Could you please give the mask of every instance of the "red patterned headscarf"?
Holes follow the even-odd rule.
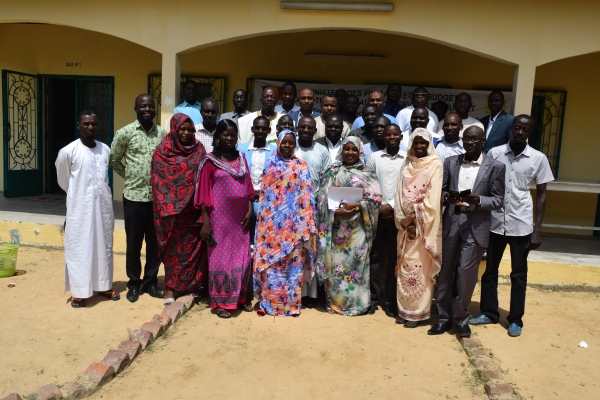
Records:
[[[192,120],[186,114],[178,113],[171,118],[171,127],[170,131],[159,144],[154,153],[151,166],[152,182],[152,197],[155,221],[168,216],[176,215],[193,206],[193,201],[199,165],[206,152],[203,145],[194,136],[191,140],[189,145],[183,145],[178,139],[178,131],[185,122],[190,122],[195,132]]]

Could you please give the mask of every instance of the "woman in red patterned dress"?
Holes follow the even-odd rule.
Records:
[[[158,246],[158,255],[164,266],[167,291],[165,294],[164,305],[170,304],[177,296],[194,295],[204,285],[206,265],[206,248],[200,239],[201,221],[201,212],[194,207],[194,196],[199,164],[205,154],[204,146],[195,138],[195,128],[190,118],[186,114],[176,113],[171,120],[171,130],[159,144],[154,153],[151,166],[154,219]]]

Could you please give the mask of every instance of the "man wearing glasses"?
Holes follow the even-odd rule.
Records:
[[[429,99],[428,91],[423,87],[417,87],[413,92],[411,97],[412,105],[405,107],[397,114],[396,119],[403,132],[407,131],[411,129],[410,121],[413,110],[417,107],[423,107],[427,108],[429,119],[427,126],[427,130],[434,133],[438,131],[438,126],[439,122],[437,117],[427,106]]]
[[[240,89],[236,89],[233,94],[233,99],[234,111],[229,112],[221,114],[219,120],[228,119],[233,121],[238,125],[238,120],[244,116],[248,115],[250,113],[247,108],[247,100],[248,102],[247,94],[244,90]]]
[[[528,145],[527,141],[533,130],[534,122],[530,115],[520,115],[514,118],[511,128],[512,138],[508,144],[493,148],[487,153],[488,157],[502,162],[506,167],[504,205],[498,211],[493,211],[486,270],[481,279],[481,300],[480,305],[481,315],[468,322],[472,325],[495,324],[499,321],[497,286],[499,265],[507,245],[510,245],[511,259],[511,287],[510,310],[507,319],[509,323],[508,335],[512,337],[520,336],[522,331],[527,279],[527,258],[530,250],[536,250],[541,244],[541,228],[545,209],[546,195],[546,183],[554,180],[551,168],[546,156]],[[535,182],[536,186],[536,213],[534,222],[532,197],[530,193],[530,185]]]
[[[482,151],[485,141],[484,130],[473,126],[464,131],[463,138],[464,154],[449,157],[444,160],[444,175],[442,189],[442,201],[447,205],[444,211],[443,222],[442,264],[438,279],[438,287],[437,304],[439,315],[438,323],[428,331],[428,335],[437,335],[447,332],[455,324],[457,334],[461,337],[470,337],[471,333],[468,322],[470,314],[468,309],[478,277],[478,269],[484,247],[488,246],[492,210],[501,210],[505,191],[505,174],[506,168],[503,163],[485,155]],[[457,275],[457,296],[453,299],[453,286],[455,274]]]

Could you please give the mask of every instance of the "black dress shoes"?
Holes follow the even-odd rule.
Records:
[[[144,292],[148,293],[151,297],[158,298],[164,298],[164,292],[161,290],[155,285],[154,285],[143,289]]]
[[[127,300],[133,303],[134,302],[136,302],[139,298],[139,288],[129,288],[127,293],[126,296]]]
[[[448,322],[444,323],[439,323],[427,331],[428,336],[429,335],[439,335],[449,331],[452,327],[452,322]]]
[[[471,330],[468,324],[464,324],[466,325],[461,325],[457,326],[456,330],[459,337],[465,338],[469,338],[471,335]]]

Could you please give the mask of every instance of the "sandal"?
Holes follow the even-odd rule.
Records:
[[[396,324],[405,325],[403,324],[407,323],[407,320],[406,320],[399,316],[397,316],[395,322]]]
[[[214,313],[216,313],[218,317],[224,319],[228,319],[232,317],[230,313],[226,310],[222,309],[215,309]]]
[[[418,326],[419,322],[417,321],[409,321],[407,320],[403,326],[405,327],[403,328],[416,328]]]
[[[254,309],[251,303],[249,303],[244,305],[240,304],[238,305],[238,309],[243,311],[246,312],[250,312],[254,311]]]
[[[163,305],[166,306],[170,305],[171,303],[175,302],[175,299],[172,297],[168,297],[170,298],[165,298],[163,301]]]
[[[71,301],[71,306],[74,308],[80,308],[85,307],[85,303],[84,299],[78,298],[73,298],[72,296]]]
[[[266,315],[266,312],[264,310],[260,309],[256,311],[257,315],[260,317],[262,317]]]
[[[112,289],[104,292],[99,292],[98,294],[103,296],[110,300],[115,301],[121,300],[120,299],[120,294],[115,291],[115,290]]]

